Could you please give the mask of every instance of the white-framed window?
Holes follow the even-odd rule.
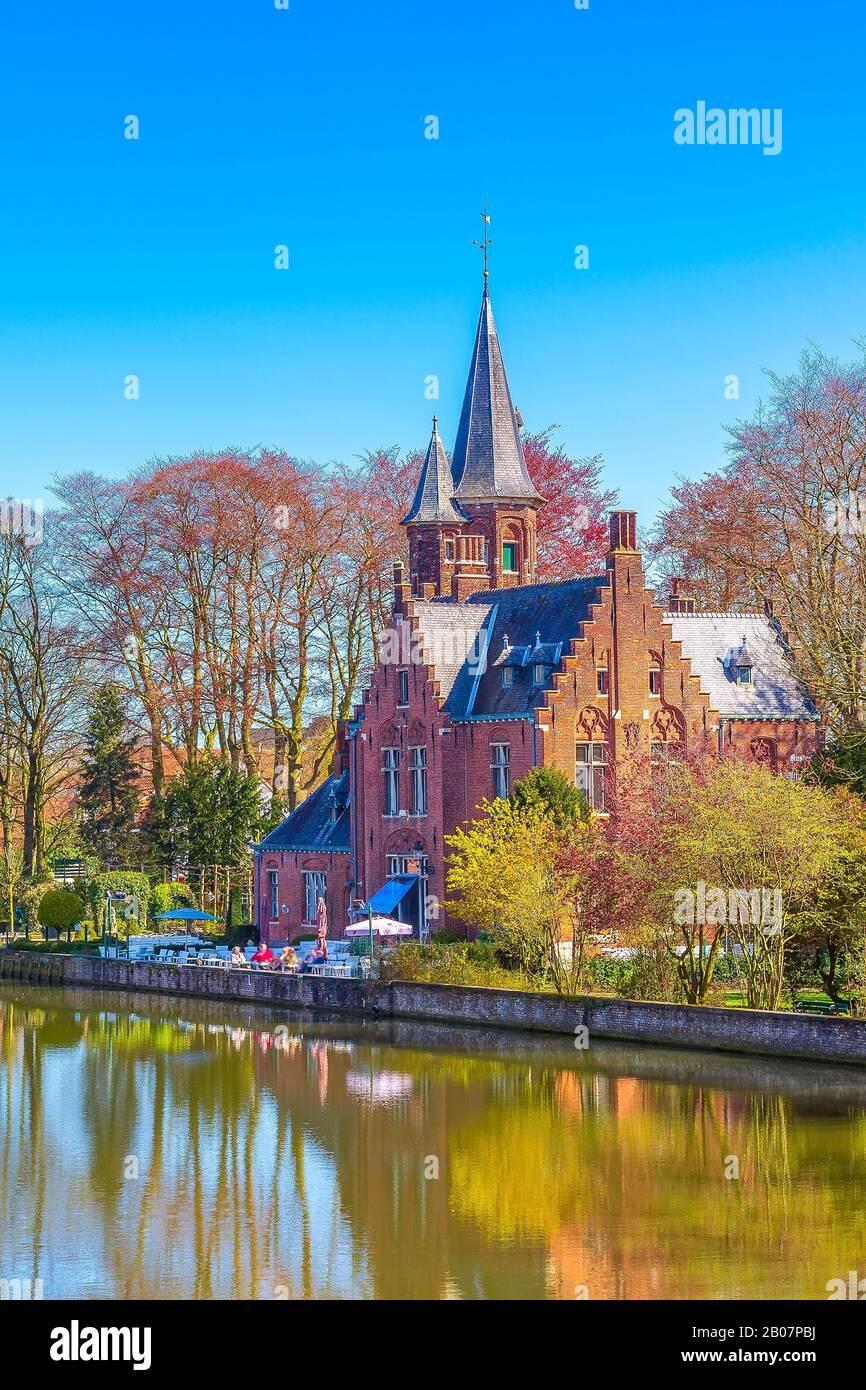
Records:
[[[506,743],[495,743],[490,746],[493,789],[494,798],[507,798],[509,794],[510,772],[510,745]]]
[[[653,665],[649,667],[648,682],[649,694],[652,696],[661,696],[661,668],[657,665]]]
[[[268,879],[269,913],[270,920],[278,920],[279,914],[278,875],[278,870],[268,870]]]
[[[320,897],[326,898],[327,875],[323,872],[311,871],[303,871],[304,885],[304,922],[316,922],[318,901]]]
[[[607,667],[599,667],[596,672],[597,684],[597,694],[601,696],[607,696],[609,692],[609,675]]]
[[[753,668],[749,665],[738,665],[736,669],[736,683],[740,686],[752,686],[752,672]]]
[[[453,541],[446,541],[445,546],[445,557],[446,561],[453,561],[454,557],[454,545]]]
[[[578,741],[576,746],[575,783],[579,790],[583,793],[590,808],[596,811],[604,811],[606,802],[607,760],[607,744],[602,741]]]
[[[397,703],[398,707],[404,707],[409,705],[409,673],[407,668],[400,668],[397,672]]]
[[[547,678],[547,669],[543,664],[537,663],[534,666],[534,684],[539,685],[544,684]]]
[[[414,746],[409,749],[412,792],[412,811],[415,816],[426,815],[427,811],[427,771],[426,746]]]
[[[399,783],[399,772],[400,750],[396,747],[387,747],[382,750],[383,760],[384,814],[390,816],[399,814],[400,806]]]
[[[513,667],[509,666],[503,666],[501,669],[501,683],[503,688],[510,688],[513,684]]]

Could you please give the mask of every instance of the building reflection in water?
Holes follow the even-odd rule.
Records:
[[[866,1243],[866,1079],[849,1069],[601,1044],[581,1053],[559,1039],[250,1011],[205,1002],[20,989],[0,990],[0,1278],[42,1279],[46,1297],[199,1298],[634,1298],[826,1297],[826,1281],[860,1264]]]

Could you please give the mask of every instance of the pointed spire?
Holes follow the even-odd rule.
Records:
[[[451,471],[438,428],[437,418],[434,414],[432,434],[411,508],[400,524],[419,523],[432,523],[462,525],[466,520],[466,514],[452,501],[453,487]]]
[[[452,462],[455,499],[467,503],[491,500],[511,500],[528,505],[538,505],[543,501],[532,484],[527,470],[515,411],[513,406],[493,316],[485,270],[483,296],[475,342]]]

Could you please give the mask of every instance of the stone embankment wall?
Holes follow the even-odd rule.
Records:
[[[16,979],[24,982],[127,990],[333,1011],[340,1010],[383,1018],[404,1018],[557,1034],[573,1034],[583,1026],[591,1038],[799,1058],[866,1065],[866,1021],[830,1017],[628,1001],[603,997],[563,998],[556,995],[422,983],[365,981],[186,966],[9,951],[0,952],[0,979]]]

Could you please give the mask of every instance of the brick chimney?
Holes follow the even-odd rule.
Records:
[[[633,553],[637,551],[637,515],[636,511],[617,510],[611,512],[609,521],[610,531],[609,553],[626,551]]]
[[[411,593],[411,587],[407,579],[405,566],[402,561],[395,561],[393,573],[394,591],[394,614],[406,613]]]
[[[696,609],[695,599],[683,593],[681,589],[682,579],[678,575],[671,578],[670,592],[667,607],[667,611],[678,613],[694,613]]]

